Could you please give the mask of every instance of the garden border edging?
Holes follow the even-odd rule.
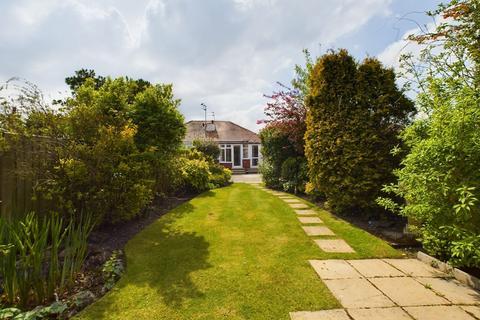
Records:
[[[480,290],[480,279],[465,272],[457,268],[452,267],[450,264],[441,261],[423,252],[419,251],[417,254],[417,259],[441,271],[449,274],[453,276],[457,280],[477,290]]]

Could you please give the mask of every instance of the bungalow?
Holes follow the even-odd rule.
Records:
[[[219,163],[226,167],[232,169],[233,173],[254,173],[258,172],[258,166],[261,161],[260,144],[260,139],[257,134],[230,121],[190,121],[186,123],[187,131],[184,141],[185,145],[191,147],[195,139],[209,139],[218,143],[220,150]]]

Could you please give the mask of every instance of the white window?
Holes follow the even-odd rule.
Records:
[[[244,144],[242,147],[243,151],[243,159],[248,159],[249,157],[249,151],[248,144]]]
[[[232,162],[232,152],[231,145],[220,144],[220,162]]]
[[[251,155],[252,167],[257,167],[259,162],[259,145],[251,145]]]
[[[232,162],[232,151],[231,147],[229,148],[227,148],[226,151],[226,162]]]

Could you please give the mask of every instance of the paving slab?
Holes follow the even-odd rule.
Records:
[[[360,309],[348,309],[347,311],[350,316],[355,320],[413,320],[405,311],[398,307],[394,307],[392,308],[382,308]]]
[[[295,212],[297,215],[302,216],[316,215],[319,213],[314,210],[310,209],[296,209]]]
[[[410,307],[404,308],[407,312],[417,320],[438,320],[442,319],[449,320],[476,320],[461,308],[457,306],[425,306],[423,307]]]
[[[415,277],[446,277],[446,274],[428,265],[416,259],[382,259],[386,262],[408,275]]]
[[[304,204],[303,202],[297,199],[293,198],[280,198],[283,200],[287,203],[294,204]]]
[[[462,284],[454,279],[432,278],[417,278],[417,281],[430,288],[451,302],[455,304],[462,304],[466,305],[471,304],[480,304],[480,294],[475,290]]]
[[[309,209],[309,208],[306,204],[300,203],[293,203],[288,205],[291,206],[289,207],[296,209]]]
[[[476,306],[461,306],[461,308],[470,314],[479,319],[480,319],[480,307]]]
[[[349,246],[344,240],[340,239],[318,239],[314,241],[322,250],[326,252],[337,253],[355,253],[354,249]]]
[[[391,299],[400,306],[412,306],[435,305],[446,305],[451,303],[443,298],[437,295],[432,291],[410,277],[396,277],[394,278],[372,278],[368,280],[384,293]]]
[[[298,220],[303,224],[320,224],[324,222],[319,218],[317,217],[307,217],[297,216]]]
[[[331,309],[333,310],[311,311],[290,312],[290,318],[293,320],[350,320],[345,310],[341,309]]]
[[[356,279],[345,279],[323,280],[325,284],[341,304],[346,308],[361,308],[384,307],[392,307],[396,305],[381,292],[376,288],[367,280],[363,278],[358,278]]]
[[[349,265],[350,264],[364,276],[368,278],[379,277],[398,277],[405,276],[405,274],[383,261],[379,259],[366,259],[362,260],[348,260]]]
[[[334,232],[327,227],[325,226],[302,226],[303,229],[307,235],[312,236],[330,236],[335,235]]]
[[[317,273],[322,280],[339,279],[357,278],[361,278],[361,274],[356,271],[353,267],[344,260],[309,260],[310,264]]]

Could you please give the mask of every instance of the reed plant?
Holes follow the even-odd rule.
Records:
[[[72,284],[77,274],[81,269],[87,253],[88,237],[94,226],[94,222],[89,214],[76,219],[71,218],[67,224],[58,214],[52,214],[47,217],[40,218],[35,213],[30,213],[23,219],[11,222],[0,217],[0,287],[4,293],[6,303],[10,305],[18,305],[22,307],[31,304],[40,304],[52,299],[55,293],[61,293]]]

